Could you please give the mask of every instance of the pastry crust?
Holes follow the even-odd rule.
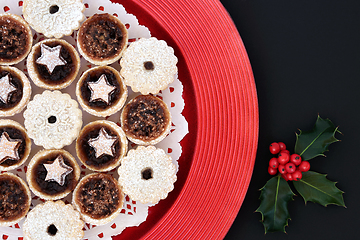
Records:
[[[171,114],[165,102],[163,102],[160,98],[150,95],[139,95],[126,104],[122,111],[120,119],[121,121],[121,125],[128,139],[132,142],[136,144],[143,145],[154,145],[160,142],[167,136],[170,131],[171,125]]]
[[[83,226],[84,228],[84,222],[80,218],[80,214],[75,210],[73,208],[71,204],[65,204],[63,201],[59,200],[55,202],[51,201],[47,201],[43,204],[39,204],[36,206],[29,212],[23,225],[23,234],[25,240],[33,240],[46,239],[61,240],[65,239],[74,240],[80,240],[84,235]]]
[[[80,67],[80,58],[78,53],[74,47],[63,39],[46,39],[34,45],[27,59],[27,67],[29,75],[35,85],[39,87],[51,90],[57,90],[62,89],[67,87],[74,81],[78,74]],[[40,49],[42,44],[49,45],[49,44],[59,46],[59,45],[66,48],[66,51],[69,51],[69,55],[71,60],[71,66],[73,67],[69,67],[71,73],[63,74],[59,74],[60,71],[65,72],[62,68],[55,69],[53,73],[61,76],[61,78],[55,80],[50,80],[46,81],[45,77],[38,71],[35,54]]]
[[[124,78],[125,84],[131,87],[134,92],[139,92],[145,95],[150,93],[152,94],[156,94],[161,90],[166,89],[170,83],[172,83],[178,70],[176,65],[178,61],[177,57],[174,55],[174,51],[172,47],[168,46],[164,40],[159,40],[154,37],[149,38],[142,38],[136,42],[132,42],[128,48],[124,52],[120,61],[121,69],[120,73]]]
[[[165,199],[170,191],[172,191],[174,187],[174,183],[177,179],[176,174],[176,167],[172,162],[172,158],[166,154],[164,150],[153,146],[139,146],[135,149],[130,149],[127,155],[122,161],[121,165],[118,169],[119,177],[119,184],[123,185],[124,193],[127,194],[133,201],[139,201],[145,204],[148,203],[157,204],[161,199]]]
[[[26,216],[30,208],[31,202],[31,194],[29,189],[25,181],[19,177],[11,173],[10,172],[0,174],[0,189],[2,193],[0,197],[0,205],[3,213],[8,215],[8,211],[4,211],[7,207],[11,209],[9,211],[14,211],[17,209],[12,205],[19,204],[22,209],[19,214],[21,215],[16,216],[12,215],[11,217],[5,216],[0,215],[0,226],[4,227],[7,226],[11,226],[17,223]],[[8,184],[2,184],[2,182],[5,182],[8,181]],[[17,185],[20,184],[22,189]],[[7,219],[11,218],[11,220]],[[4,194],[11,194],[7,195]]]
[[[19,47],[23,48],[23,53],[22,53],[15,57],[5,58],[7,57],[0,57],[0,65],[13,65],[18,63],[25,59],[29,53],[31,49],[33,41],[32,31],[28,23],[21,17],[15,14],[9,13],[2,13],[0,16],[0,22],[3,18],[8,24],[20,24],[20,27],[23,32],[22,36],[17,37],[15,36],[17,40],[6,41],[2,47],[2,43],[0,44],[1,50],[10,51],[6,48],[14,49],[12,48],[19,48]],[[5,41],[7,39],[4,37],[13,37],[15,35],[7,34],[11,28],[2,23],[1,27],[5,29],[5,31],[1,31],[1,39]],[[18,44],[19,40],[25,41],[25,46],[17,45],[13,44]],[[12,45],[6,45],[11,41]]]
[[[22,95],[21,99],[16,105],[9,109],[1,109],[0,112],[0,117],[5,117],[12,116],[22,111],[28,103],[30,99],[32,91],[31,88],[30,82],[25,74],[17,68],[16,67],[6,66],[0,66],[0,72],[4,72],[4,71],[8,72],[11,76],[16,75],[18,76],[22,84]]]
[[[33,139],[35,144],[42,146],[46,149],[52,149],[50,148],[60,149],[63,147],[72,143],[78,135],[82,125],[82,111],[78,108],[78,104],[75,100],[71,99],[70,95],[56,90],[54,91],[45,90],[42,94],[38,94],[34,96],[33,100],[29,102],[26,110],[25,110],[23,115],[25,119],[24,124],[28,132],[29,137]]]
[[[122,190],[122,186],[111,175],[103,173],[92,173],[82,178],[73,192],[72,203],[75,209],[79,211],[83,220],[88,223],[96,225],[103,225],[108,223],[115,219],[121,212],[124,201],[124,194]],[[98,212],[102,212],[106,213],[104,217],[98,216]],[[88,210],[85,205],[90,203],[92,205]],[[87,195],[87,196],[81,195],[83,194]],[[89,196],[89,199],[85,198]]]
[[[83,164],[89,169],[93,171],[105,172],[113,169],[119,166],[122,159],[127,152],[128,146],[128,142],[125,134],[121,127],[120,127],[115,123],[110,121],[104,120],[100,120],[91,122],[84,127],[80,132],[79,136],[76,141],[76,150],[77,156],[81,162]],[[114,158],[110,158],[110,160],[106,161],[109,156],[101,156],[95,159],[104,159],[101,164],[96,161],[90,161],[88,153],[93,158],[96,152],[92,146],[90,149],[88,139],[92,137],[87,137],[85,141],[85,136],[91,132],[94,132],[94,138],[99,136],[98,129],[102,130],[100,128],[104,128],[109,130],[116,135],[116,139],[113,145],[113,152]]]
[[[122,78],[117,70],[109,66],[99,66],[97,67],[91,68],[84,72],[81,76],[77,83],[76,88],[76,93],[77,99],[81,107],[87,112],[93,115],[101,117],[106,117],[114,114],[120,110],[124,105],[126,101],[128,95],[128,91],[126,86]],[[102,107],[97,107],[94,104],[84,97],[90,90],[86,82],[88,78],[92,78],[89,76],[97,76],[99,79],[103,73],[107,79],[112,76],[113,84],[116,84],[116,87],[113,92],[110,92],[109,96],[118,95],[116,100],[111,102],[107,104],[101,101]],[[114,86],[111,83],[110,86]]]
[[[128,32],[124,24],[116,17],[107,13],[102,14],[95,14],[83,22],[78,32],[77,37],[77,46],[80,53],[86,60],[93,64],[98,65],[108,65],[115,62],[120,59],[128,43]],[[94,36],[89,36],[87,32],[89,32],[88,29],[95,27],[97,28],[101,26],[98,22],[101,21],[105,22],[105,27],[101,29],[93,29]],[[104,41],[110,40],[109,42],[105,42],[102,46],[106,45],[106,48],[98,48],[101,44],[94,44],[94,42]],[[121,33],[121,36],[114,37],[110,36],[115,32]],[[114,46],[113,46],[115,38],[116,42]],[[111,24],[106,24],[107,21]],[[95,33],[102,33],[98,35]],[[106,25],[111,25],[110,27]]]
[[[26,162],[31,151],[31,141],[27,134],[26,129],[21,125],[17,122],[9,119],[1,119],[0,122],[0,129],[4,127],[8,128],[12,128],[17,130],[21,132],[24,138],[24,143],[19,143],[24,145],[23,146],[23,152],[22,156],[19,161],[15,162],[14,163],[14,164],[9,165],[3,164],[5,163],[0,164],[0,171],[9,171],[15,169],[19,167]]]
[[[85,6],[82,2],[82,0],[23,0],[23,15],[25,19],[36,32],[42,33],[49,38],[53,37],[60,38],[64,36],[68,36],[72,34],[74,30],[76,30],[80,27],[80,23],[85,17],[83,13],[85,10]]]
[[[33,193],[37,196],[43,199],[48,200],[57,200],[65,197],[75,188],[78,181],[80,177],[80,169],[74,157],[68,152],[61,149],[57,150],[53,149],[51,150],[42,150],[35,154],[28,164],[28,169],[26,174],[26,178],[30,188]],[[42,190],[39,183],[45,180],[43,178],[38,173],[39,166],[43,165],[42,161],[43,162],[48,159],[47,163],[51,163],[59,155],[65,159],[70,162],[65,165],[72,167],[73,169],[72,171],[73,175],[65,180],[65,185],[63,188],[55,182],[50,186],[52,194],[47,193]],[[59,190],[55,190],[54,191],[55,187],[59,187]],[[36,178],[40,178],[42,180],[36,180]],[[43,172],[42,170],[41,174],[42,176]]]

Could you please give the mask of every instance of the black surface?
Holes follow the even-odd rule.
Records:
[[[237,27],[248,53],[252,66],[258,93],[260,124],[258,151],[251,182],[245,199],[237,217],[227,235],[225,240],[242,239],[293,239],[360,239],[358,235],[360,210],[359,178],[360,174],[359,141],[360,133],[359,129],[360,121],[359,107],[360,99],[360,0],[314,0],[310,1],[268,0],[221,0],[233,19]],[[342,141],[331,145],[325,157],[317,157],[311,161],[311,170],[328,174],[328,179],[338,182],[336,186],[343,191],[346,208],[333,205],[326,207],[310,202],[305,205],[301,196],[295,196],[293,201],[289,203],[291,220],[286,228],[287,233],[267,233],[265,236],[260,213],[254,213],[259,205],[260,188],[272,177],[267,173],[268,160],[272,157],[268,150],[269,144],[274,141],[284,141],[292,152],[295,142],[297,129],[310,130],[315,122],[318,113],[322,118],[330,118],[343,134],[336,136]]]

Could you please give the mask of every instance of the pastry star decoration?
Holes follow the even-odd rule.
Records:
[[[61,45],[59,45],[55,47],[52,48],[42,43],[41,46],[41,55],[36,61],[36,63],[43,65],[45,65],[49,73],[52,74],[52,73],[56,66],[65,65],[67,62],[61,57],[60,53],[61,49]]]
[[[10,79],[9,74],[8,74],[6,75],[0,79],[0,100],[7,105],[10,94],[14,91],[18,89],[17,88],[11,84]]]
[[[110,94],[117,88],[115,87],[110,85],[107,80],[105,74],[102,74],[99,79],[95,82],[89,82],[88,84],[91,91],[90,103],[91,102],[98,100],[101,100],[105,102],[107,104],[109,104]]]
[[[104,154],[106,154],[112,156],[113,156],[113,146],[116,141],[117,141],[117,137],[115,137],[108,135],[104,128],[102,128],[100,129],[98,137],[91,139],[88,140],[88,144],[95,149],[95,154],[96,158],[98,158]]]
[[[66,176],[72,172],[73,170],[73,168],[65,164],[64,161],[63,157],[60,155],[50,164],[43,164],[47,172],[47,174],[45,180],[46,181],[55,181],[62,186],[64,185]]]
[[[7,133],[5,132],[3,132],[0,138],[0,164],[8,159],[19,160],[20,158],[18,153],[18,149],[20,145],[21,141],[22,140],[15,139],[11,139]]]

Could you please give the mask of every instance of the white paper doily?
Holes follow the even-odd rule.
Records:
[[[185,104],[182,96],[183,90],[183,86],[176,75],[174,82],[166,89],[160,92],[157,96],[163,99],[168,106],[172,115],[172,125],[170,133],[164,140],[156,145],[156,146],[165,150],[173,159],[174,164],[178,167],[177,161],[180,157],[182,152],[180,142],[188,132],[188,123],[182,114]],[[108,224],[101,226],[94,226],[86,223],[84,227],[84,239],[94,240],[99,239],[104,239],[111,240],[111,237],[119,234],[127,227],[139,225],[147,219],[149,205],[143,204],[133,201],[126,195],[123,208],[121,214],[115,220]],[[119,4],[113,3],[108,0],[83,0],[86,7],[85,16],[90,16],[96,13],[102,13],[106,12],[116,16],[127,26],[130,43],[142,37],[147,38],[151,36],[150,32],[147,27],[139,25],[137,18],[133,15],[126,12],[125,8]],[[0,227],[0,239],[16,240],[22,237],[22,230],[23,220],[11,227]],[[11,0],[13,1],[0,0],[0,13],[7,12],[22,15],[22,5],[23,1]],[[10,171],[24,179],[27,168],[27,164],[34,154],[43,148],[32,144],[32,149],[29,158],[25,164],[16,170]],[[75,148],[74,143],[69,146],[63,148],[70,152],[78,161],[81,168],[81,177],[91,172],[77,159]],[[93,116],[83,111],[83,126],[92,121],[105,118]],[[60,91],[70,94],[72,98],[76,100],[75,91],[76,80],[68,87]],[[84,71],[94,66],[81,57],[81,66],[77,80]],[[62,37],[67,41],[76,48],[76,36],[77,30],[70,36]],[[32,99],[35,94],[41,93],[45,90],[34,85],[30,79],[32,87]],[[33,31],[34,41],[33,45],[44,39],[43,35]],[[22,112],[10,118],[18,122],[23,125],[24,120]],[[118,123],[120,118],[120,111],[106,119]],[[23,61],[15,66],[21,70],[28,76],[26,68],[26,62]],[[32,207],[39,203],[45,201],[32,194]],[[128,88],[129,94],[128,101],[138,95]],[[71,194],[62,200],[67,203],[71,203]],[[117,169],[108,172],[117,179]],[[119,62],[110,65],[116,69],[120,70]],[[136,146],[129,143],[129,149]]]

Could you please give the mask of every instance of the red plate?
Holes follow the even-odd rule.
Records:
[[[246,194],[253,170],[258,140],[258,110],[256,90],[251,66],[244,46],[235,26],[227,12],[218,0],[178,0],[174,1],[154,0],[115,0],[123,5],[128,12],[133,14],[139,19],[139,23],[148,27],[153,36],[166,41],[174,48],[179,60],[179,78],[184,86],[185,109],[183,113],[189,124],[189,133],[182,142],[183,153],[179,161],[178,181],[176,182],[174,191],[169,194],[168,198],[150,209],[148,219],[138,227],[128,228],[114,239],[223,239],[235,218]]]

